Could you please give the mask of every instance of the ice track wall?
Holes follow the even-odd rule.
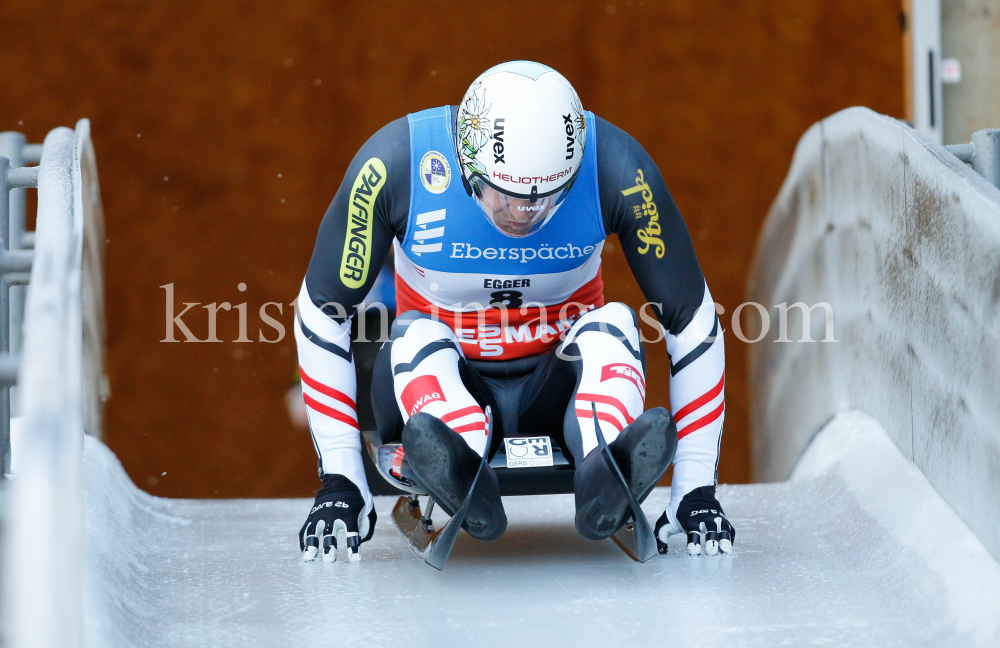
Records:
[[[5,506],[0,537],[0,642],[4,647],[70,648],[82,645],[85,611],[83,591],[86,584],[83,499],[83,461],[84,430],[100,436],[102,397],[108,389],[103,369],[104,326],[102,277],[103,219],[89,120],[80,120],[75,129],[56,128],[45,137],[38,174],[38,202],[33,260],[25,309],[24,338],[18,382],[22,414],[20,426],[22,431],[16,475],[4,485]]]
[[[858,409],[876,418],[904,455],[912,461],[996,558],[1000,558],[1000,267],[1000,192],[952,155],[901,122],[862,108],[851,108],[815,124],[800,140],[787,178],[770,211],[758,246],[747,297],[770,308],[771,330],[763,341],[750,346],[755,478],[771,481],[786,479],[814,433],[839,412]],[[834,308],[836,342],[777,343],[778,304],[800,302],[827,302]],[[788,339],[801,340],[803,319],[795,309],[789,315]],[[811,317],[812,340],[824,339],[824,313],[816,308]]]

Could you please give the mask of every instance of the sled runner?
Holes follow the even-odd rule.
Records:
[[[431,516],[434,506],[433,500],[428,496],[428,503],[426,512],[421,511],[418,494],[427,494],[404,468],[402,478],[396,479],[390,470],[383,470],[385,460],[391,461],[397,449],[391,448],[391,455],[381,451],[386,450],[386,445],[376,449],[373,459],[381,453],[375,464],[381,474],[412,494],[398,498],[392,513],[393,521],[402,534],[412,552],[430,566],[438,570],[442,570],[450,554],[471,501],[474,489],[482,473],[488,452],[484,453],[479,467],[462,504],[452,517],[439,529],[435,530]],[[493,434],[493,415],[490,407],[485,408],[487,431],[486,449],[490,447]],[[370,453],[375,450],[366,434],[365,445]]]
[[[413,553],[427,564],[439,570],[443,568],[454,545],[477,481],[486,462],[486,455],[462,505],[441,529],[435,529],[431,516],[435,505],[428,492],[418,481],[405,461],[398,468],[399,476],[393,474],[392,465],[401,443],[380,444],[377,432],[367,430],[362,436],[364,446],[381,477],[393,486],[408,493],[397,500],[392,513],[393,520]],[[574,463],[550,437],[515,437],[506,439],[490,461],[499,481],[501,496],[573,493]],[[643,563],[658,552],[652,528],[614,460],[597,423],[595,406],[595,425],[601,452],[626,494],[632,513],[628,520],[611,538],[633,560]],[[487,448],[491,447],[493,432],[493,414],[487,406]],[[427,496],[425,509],[421,509],[420,496]]]
[[[627,498],[632,514],[622,527],[611,536],[613,540],[629,557],[638,562],[645,562],[658,553],[658,545],[652,529],[639,503],[632,494],[627,482],[613,457],[601,430],[598,421],[596,403],[592,402],[595,431],[601,452],[611,471],[615,475]]]

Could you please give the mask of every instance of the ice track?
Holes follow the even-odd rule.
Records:
[[[394,498],[377,498],[379,521],[374,539],[362,547],[363,562],[349,565],[343,543],[337,564],[301,563],[295,536],[310,504],[309,500],[172,500],[155,498],[135,489],[108,448],[88,436],[86,452],[87,522],[90,562],[87,632],[92,646],[266,646],[291,645],[382,646],[572,646],[653,645],[800,646],[807,645],[890,646],[1000,645],[1000,567],[871,418],[854,413],[836,418],[802,458],[792,482],[720,487],[720,497],[739,532],[734,557],[688,557],[680,535],[673,537],[670,553],[642,565],[630,561],[610,542],[589,542],[574,533],[572,495],[505,499],[510,525],[503,539],[487,546],[462,533],[444,572],[436,572],[414,559],[393,527],[389,515]],[[644,505],[652,520],[667,500],[668,489],[657,489]]]

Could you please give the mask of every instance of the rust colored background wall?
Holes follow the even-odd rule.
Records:
[[[902,66],[898,0],[727,2],[573,2],[481,4],[456,3],[200,2],[189,0],[156,3],[34,0],[0,7],[0,130],[21,130],[37,143],[50,128],[91,117],[107,218],[107,302],[112,399],[108,402],[106,439],[139,486],[159,495],[194,497],[303,496],[316,487],[314,450],[308,436],[291,428],[282,401],[294,367],[294,342],[237,344],[237,313],[219,313],[219,344],[165,343],[165,284],[174,283],[176,303],[248,302],[251,338],[262,325],[257,311],[264,302],[283,302],[286,327],[321,217],[356,149],[380,126],[409,112],[457,101],[477,74],[503,59],[528,58],[554,66],[575,84],[585,106],[633,134],[655,158],[691,230],[707,281],[729,316],[740,302],[757,230],[787,170],[796,140],[811,123],[843,107],[860,104],[894,116],[902,113]],[[727,416],[720,471],[722,482],[749,479],[745,348],[731,333],[727,337]],[[605,256],[607,297],[637,307],[643,300],[614,241]],[[650,350],[649,405],[668,405],[666,350],[662,343]],[[195,335],[205,339],[206,311],[196,305],[185,317]]]

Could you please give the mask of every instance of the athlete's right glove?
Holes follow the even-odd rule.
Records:
[[[720,549],[723,553],[732,553],[732,544],[735,539],[735,529],[728,520],[715,495],[715,485],[694,489],[683,498],[678,508],[677,519],[687,533],[688,553],[696,555],[701,553],[701,540],[704,540],[705,554],[716,555]]]
[[[725,554],[731,553],[736,534],[735,529],[726,517],[724,512],[715,495],[715,485],[696,488],[685,495],[678,507],[676,519],[687,536],[687,549],[690,555],[702,554],[702,540],[704,540],[704,552],[709,555],[716,555],[720,550]],[[669,534],[669,524],[665,512],[657,522],[655,530],[661,552],[665,554],[666,538],[661,536],[661,528],[664,536]]]
[[[362,515],[365,505],[364,500],[357,486],[346,477],[341,475],[327,474],[322,479],[323,485],[318,492],[313,506],[299,534],[300,546],[305,561],[314,561],[319,554],[320,534],[322,534],[323,558],[324,562],[334,562],[337,558],[337,535],[340,530],[346,531],[350,562],[360,561],[359,545],[372,537],[377,517],[373,507],[366,517]]]

